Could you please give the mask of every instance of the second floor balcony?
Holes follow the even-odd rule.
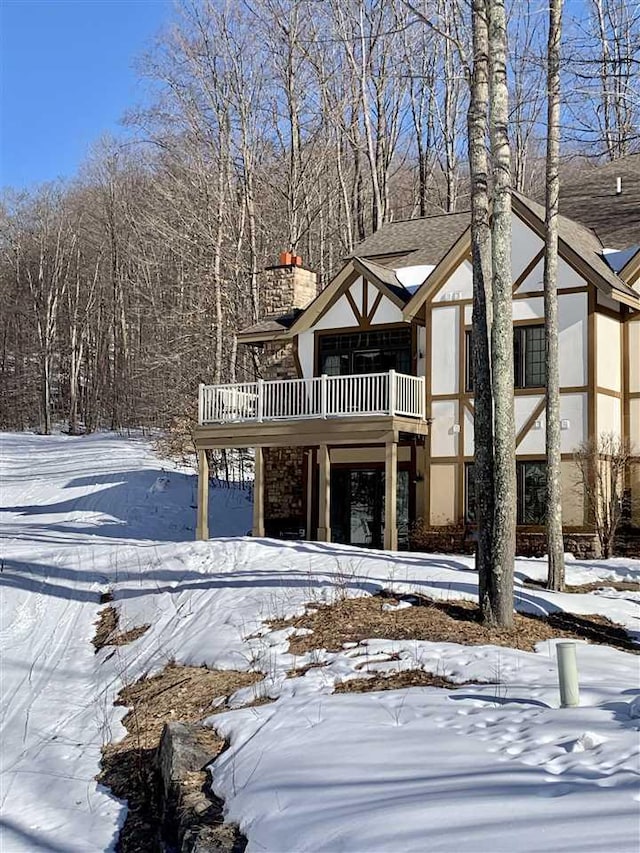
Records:
[[[390,372],[332,376],[324,375],[307,379],[272,380],[220,385],[200,385],[199,392],[198,420],[200,426],[237,423],[252,424],[279,421],[373,417],[389,416],[426,421],[425,377],[418,377],[390,370]]]

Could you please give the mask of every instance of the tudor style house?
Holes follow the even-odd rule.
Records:
[[[208,475],[205,450],[213,448],[255,448],[254,534],[393,549],[409,547],[412,530],[420,529],[419,547],[458,551],[473,548],[473,495],[474,401],[470,354],[472,279],[468,212],[387,223],[358,246],[328,287],[316,294],[316,277],[289,253],[265,273],[265,319],[238,334],[241,344],[261,348],[264,376],[254,382],[200,388],[197,445],[200,465],[197,536],[207,538]],[[589,554],[595,542],[573,453],[583,440],[615,431],[640,449],[640,154],[591,172],[565,188],[560,226],[558,283],[562,441],[563,517],[568,548]],[[512,257],[517,475],[518,553],[544,552],[545,464],[545,366],[543,289],[544,209],[517,193],[513,198]],[[633,500],[632,524],[640,526],[640,463],[630,470],[627,486]]]

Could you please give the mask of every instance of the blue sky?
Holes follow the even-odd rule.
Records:
[[[143,100],[145,90],[132,67],[133,60],[152,43],[155,34],[172,16],[172,0],[0,0],[0,51],[1,109],[0,186],[27,187],[59,177],[71,177],[86,156],[92,143],[105,132],[120,133],[119,120],[126,109]]]

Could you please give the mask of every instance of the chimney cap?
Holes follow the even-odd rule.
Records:
[[[302,257],[294,254],[290,251],[282,251],[279,256],[279,266],[291,266],[302,267]]]

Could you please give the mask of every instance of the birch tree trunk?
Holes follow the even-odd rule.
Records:
[[[506,18],[504,0],[488,0],[489,19],[489,122],[492,157],[493,195],[492,244],[492,300],[493,312],[491,334],[493,399],[494,403],[494,482],[495,490],[492,573],[488,601],[489,606],[483,615],[486,622],[504,628],[511,628],[513,623],[513,574],[515,555],[516,495],[512,294],[511,259],[511,189],[508,98],[506,66]]]
[[[564,586],[564,547],[562,531],[562,506],[559,356],[558,335],[558,308],[557,285],[558,251],[560,117],[560,51],[562,0],[550,0],[550,9],[547,66],[547,138],[545,216],[544,293],[546,369],[546,445],[547,467],[546,502],[546,526],[548,557],[548,587],[555,590],[562,590]]]
[[[489,94],[488,75],[488,37],[486,0],[473,0],[472,15],[473,49],[473,66],[470,79],[471,87],[468,116],[468,133],[471,186],[471,236],[473,275],[472,352],[472,369],[474,380],[474,466],[476,521],[478,534],[476,561],[479,583],[479,601],[482,618],[490,620],[492,610],[490,597],[494,502],[493,477],[493,402],[492,398],[488,308],[491,296],[491,241],[488,186],[487,127]]]

